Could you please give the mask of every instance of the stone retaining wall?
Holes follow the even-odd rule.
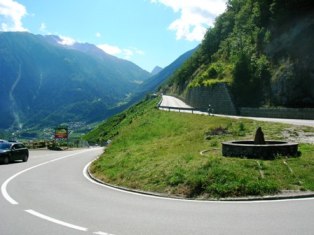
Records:
[[[207,110],[209,103],[214,110],[214,113],[223,114],[236,115],[237,111],[230,93],[226,84],[220,83],[209,87],[200,87],[192,88],[188,91],[185,99],[188,104],[197,109],[203,110]]]

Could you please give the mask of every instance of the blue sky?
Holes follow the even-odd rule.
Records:
[[[53,34],[62,37],[65,43],[86,42],[94,44],[108,53],[131,61],[150,72],[157,65],[163,67],[168,65],[185,52],[197,46],[201,41],[208,27],[213,25],[215,17],[225,10],[227,0],[34,0],[0,0],[0,31],[26,31],[36,34]]]

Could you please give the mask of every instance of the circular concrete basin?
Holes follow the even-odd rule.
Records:
[[[223,156],[238,157],[256,158],[261,159],[273,159],[277,156],[298,156],[298,144],[284,141],[268,141],[264,144],[254,144],[255,141],[245,140],[243,141],[230,141],[222,143],[222,152]]]

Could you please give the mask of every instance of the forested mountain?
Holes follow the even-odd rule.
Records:
[[[127,82],[131,82],[138,83],[145,81],[151,75],[133,63],[127,60],[124,60],[108,54],[96,46],[92,44],[88,43],[73,43],[75,44],[63,45],[64,48],[73,49],[84,53],[92,57],[96,57],[102,61],[104,66],[106,70],[110,71],[114,71],[115,75],[117,75],[122,79],[126,79]],[[57,36],[53,35],[47,35],[43,37],[54,45],[59,46],[62,39]]]
[[[314,9],[311,0],[228,0],[226,11],[216,19],[215,25],[207,31],[206,35],[200,47],[193,55],[172,77],[165,90],[182,95],[189,89],[199,86],[211,86],[217,83],[224,82],[228,84],[238,106],[260,106],[264,105],[294,107],[314,107]]]
[[[74,44],[70,46],[59,44],[60,37],[35,35],[29,33],[1,32],[0,37],[0,129],[13,128],[25,126],[50,126],[57,125],[63,122],[73,122],[77,121],[92,122],[103,120],[134,102],[134,92],[142,82],[149,78],[150,74],[131,62],[116,58],[103,52],[95,46],[88,44]],[[141,96],[137,94],[137,99]]]

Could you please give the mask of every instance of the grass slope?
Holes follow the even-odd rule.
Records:
[[[284,130],[291,130],[291,126],[281,124],[267,123],[248,120],[238,120],[201,115],[160,111],[155,107],[158,100],[154,99],[145,101],[110,119],[96,130],[85,138],[101,141],[113,138],[113,142],[103,155],[91,165],[90,170],[94,176],[106,182],[130,188],[182,196],[190,198],[208,198],[235,197],[253,195],[275,194],[282,190],[314,190],[314,145],[302,143],[299,147],[302,153],[301,157],[288,159],[283,156],[279,156],[273,161],[222,157],[221,151],[221,142],[225,140],[240,139],[252,139],[255,131],[260,125],[263,129],[266,139],[282,139]],[[314,129],[303,127],[294,127],[293,133],[304,132],[314,132]],[[200,152],[204,150],[208,150],[202,156]]]

